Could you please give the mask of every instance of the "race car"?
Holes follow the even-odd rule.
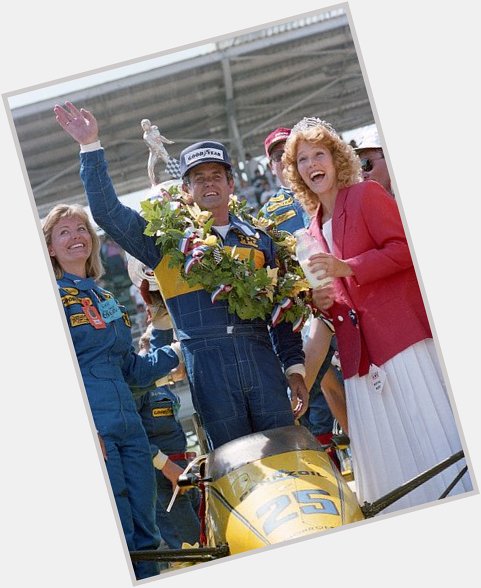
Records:
[[[371,504],[359,505],[348,483],[317,439],[303,426],[293,425],[251,434],[229,442],[191,462],[179,480],[179,486],[198,486],[202,492],[201,527],[200,547],[175,550],[141,551],[131,552],[132,561],[151,559],[159,561],[197,563],[265,547],[293,539],[297,539],[369,518],[377,514],[404,495],[463,457],[462,450],[453,456]],[[466,466],[446,491],[445,496],[466,471]],[[342,446],[346,438],[334,436],[333,443]]]

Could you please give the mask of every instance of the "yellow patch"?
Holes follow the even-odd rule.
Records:
[[[285,194],[281,193],[279,195],[271,197],[269,201],[270,202],[276,202],[274,203],[284,202],[285,198]]]
[[[86,315],[82,313],[76,313],[78,314],[74,314],[69,317],[71,327],[75,327],[83,325],[88,324],[89,324],[89,321]]]
[[[276,224],[278,225],[296,216],[296,212],[294,210],[290,210],[286,212],[277,216],[276,217]]]
[[[122,315],[123,320],[127,327],[131,328],[132,325],[130,317],[127,312],[124,312]]]
[[[295,202],[294,201],[293,197],[289,197],[285,198],[283,196],[282,201],[270,202],[266,208],[266,209],[268,213],[272,213],[282,207],[291,205]]]
[[[74,295],[68,294],[70,295],[62,296],[62,300],[64,307],[68,307],[75,304],[82,304],[82,300],[86,300],[89,305],[93,304],[91,298],[80,299],[78,298]]]
[[[156,408],[152,409],[152,416],[155,417],[160,417],[173,416],[173,408],[171,407],[166,407],[164,408]]]
[[[79,290],[75,288],[65,287],[60,287],[69,294],[74,296],[79,294]]]
[[[251,247],[257,247],[259,238],[253,237],[249,237],[243,234],[238,234],[239,242],[242,245],[247,245]]]

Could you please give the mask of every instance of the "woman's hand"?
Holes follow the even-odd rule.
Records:
[[[325,253],[317,253],[309,258],[308,263],[309,269],[319,278],[327,278],[325,277],[338,278],[347,277],[353,275],[353,271],[347,263],[331,254]]]
[[[323,287],[312,289],[312,299],[315,305],[318,309],[322,311],[327,310],[332,306],[335,300],[335,290],[333,284],[329,284]]]
[[[79,111],[72,103],[67,101],[64,108],[58,104],[54,106],[54,111],[57,121],[70,136],[81,145],[86,145],[94,142],[98,140],[98,126],[95,117],[88,111],[82,108]]]

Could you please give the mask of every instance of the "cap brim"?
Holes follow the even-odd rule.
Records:
[[[284,137],[286,138],[281,138],[276,140],[269,145],[268,150],[268,156],[269,156],[273,148],[280,143],[284,143],[286,142],[288,137]]]
[[[184,178],[186,174],[188,174],[191,170],[200,165],[206,163],[217,163],[222,165],[227,168],[227,169],[232,170],[232,164],[213,158],[209,158],[201,161],[199,161],[187,168],[182,174],[182,178]]]

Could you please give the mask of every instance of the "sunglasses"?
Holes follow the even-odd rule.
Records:
[[[270,156],[271,161],[278,163],[281,161],[284,151],[282,150],[278,150],[271,153]]]
[[[361,158],[360,163],[361,161],[361,168],[363,172],[369,172],[373,170],[373,162],[381,159],[385,159],[384,158],[381,154],[381,156],[377,158]]]

